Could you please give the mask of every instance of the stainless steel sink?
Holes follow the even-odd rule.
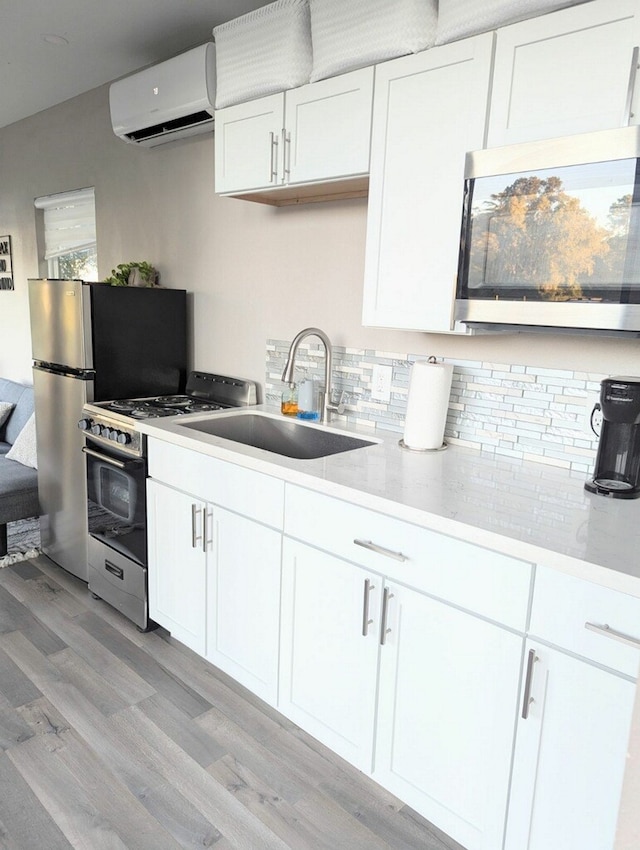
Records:
[[[229,416],[213,416],[205,420],[178,423],[183,427],[295,459],[316,459],[335,454],[375,445],[375,441],[366,440],[308,425],[293,420],[281,419],[259,413],[231,415]]]

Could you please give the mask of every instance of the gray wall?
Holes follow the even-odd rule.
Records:
[[[105,277],[117,263],[145,259],[159,267],[163,285],[188,289],[192,294],[192,367],[241,376],[263,382],[266,338],[290,339],[306,325],[322,326],[335,344],[403,353],[416,353],[610,373],[640,374],[640,345],[634,341],[569,337],[508,336],[464,338],[362,328],[360,319],[366,221],[366,199],[277,208],[214,196],[213,139],[211,134],[149,150],[125,144],[113,135],[109,119],[107,85],[0,130],[0,234],[8,233],[13,237],[15,292],[0,292],[0,375],[30,381],[30,347],[26,280],[39,274],[33,201],[37,196],[95,185],[100,277]]]

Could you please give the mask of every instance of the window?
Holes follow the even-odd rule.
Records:
[[[45,252],[44,258],[47,262],[47,275],[52,278],[91,280],[98,280],[94,188],[87,188],[69,192],[41,197],[35,199],[35,206],[44,212],[44,230]]]

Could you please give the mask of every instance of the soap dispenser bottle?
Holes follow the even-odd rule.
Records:
[[[281,400],[281,414],[289,416],[296,416],[298,412],[298,389],[296,383],[290,383],[282,393]]]
[[[298,397],[298,418],[314,420],[319,419],[318,393],[316,383],[313,379],[305,379],[300,383]]]

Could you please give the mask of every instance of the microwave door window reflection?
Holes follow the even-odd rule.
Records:
[[[467,287],[475,297],[558,301],[621,300],[622,288],[635,290],[635,300],[639,300],[640,269],[637,262],[629,263],[630,248],[637,260],[640,223],[637,196],[636,159],[629,159],[475,179],[469,200],[471,204],[471,226],[467,275]]]

